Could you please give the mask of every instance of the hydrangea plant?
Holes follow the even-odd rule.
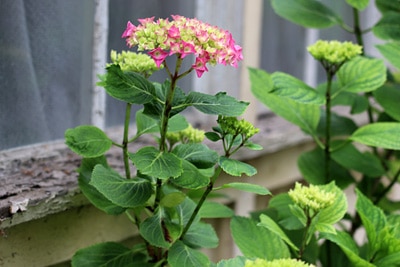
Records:
[[[140,19],[136,26],[129,21],[122,35],[129,47],[137,47],[138,53],[127,51],[119,53],[111,51],[111,63],[107,65],[105,75],[100,76],[100,84],[111,97],[127,103],[121,144],[111,139],[100,129],[94,126],[81,126],[65,131],[66,144],[75,152],[83,157],[79,172],[79,185],[81,190],[94,206],[111,215],[126,214],[143,240],[132,248],[110,241],[79,250],[72,259],[72,266],[166,266],[187,267],[209,266],[213,263],[198,248],[215,248],[218,244],[218,237],[212,226],[202,220],[203,214],[207,217],[232,217],[233,211],[221,204],[207,200],[210,192],[229,187],[260,194],[269,194],[268,190],[259,186],[243,183],[229,183],[219,187],[213,187],[222,172],[237,176],[256,174],[255,167],[230,157],[242,148],[262,149],[249,140],[258,130],[247,121],[237,119],[244,111],[248,104],[222,93],[211,95],[195,92],[186,93],[177,86],[177,81],[195,70],[199,79],[207,69],[207,65],[223,64],[236,67],[242,58],[241,48],[229,32],[197,20],[175,15],[170,19],[158,19],[150,18]],[[192,127],[180,112],[191,106],[203,113],[218,116],[217,124],[207,132]],[[120,147],[122,153],[123,171],[108,165],[106,154],[112,146]],[[131,144],[139,141],[142,135],[154,136],[154,144],[133,150]],[[168,78],[162,83],[149,81],[151,74],[158,71],[166,71]],[[202,142],[206,137],[216,143],[221,142],[222,155]],[[138,105],[142,107],[136,114],[135,126],[130,126],[132,105]],[[182,60],[194,60],[188,69],[182,69]],[[172,61],[165,61],[168,56],[176,59]]]
[[[397,76],[400,69],[400,34],[398,30],[400,19],[400,1],[376,0],[373,5],[369,0],[347,0],[337,4],[351,9],[353,25],[349,25],[326,1],[308,0],[271,0],[272,9],[280,16],[303,27],[322,29],[337,26],[354,35],[355,42],[332,40],[319,40],[307,47],[308,52],[322,65],[326,80],[314,88],[295,77],[281,72],[268,73],[262,69],[249,68],[252,93],[273,112],[297,126],[314,140],[315,148],[300,155],[297,166],[307,186],[298,183],[288,192],[273,196],[265,210],[254,212],[251,218],[235,217],[231,220],[231,229],[236,243],[247,258],[259,258],[245,266],[272,266],[274,260],[292,258],[320,266],[369,266],[390,267],[399,266],[400,259],[399,210],[399,201],[390,194],[400,179],[400,88]],[[380,11],[382,17],[370,28],[361,25],[360,14],[368,5]],[[366,50],[364,34],[371,32],[385,42],[375,46],[386,60],[369,55]],[[356,212],[347,211],[347,202],[343,190],[353,188]],[[363,115],[368,121],[360,123],[353,115]],[[244,265],[242,258],[235,258],[238,267]],[[365,232],[365,237],[358,239],[356,233]],[[340,105],[349,113],[336,111]]]

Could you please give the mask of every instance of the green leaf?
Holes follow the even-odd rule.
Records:
[[[218,246],[219,240],[217,235],[215,231],[212,226],[212,225],[205,223],[199,222],[195,224],[192,224],[188,231],[185,235],[182,240],[185,244],[192,248],[214,248]]]
[[[374,91],[384,84],[386,80],[386,67],[384,64],[383,60],[366,58],[360,56],[344,64],[339,70],[337,74],[338,79],[341,90],[354,93]]]
[[[251,90],[255,97],[275,113],[292,123],[298,126],[306,132],[311,134],[315,133],[320,117],[320,109],[319,105],[303,104],[287,98],[275,95],[269,92],[273,89],[272,77],[268,73],[262,70],[254,69],[249,69],[251,85]]]
[[[160,207],[154,212],[153,216],[146,218],[140,225],[139,230],[142,237],[152,245],[157,247],[168,248],[172,245],[167,241],[165,237],[166,233],[166,229],[164,226],[164,210]]]
[[[400,13],[400,3],[399,1],[387,0],[376,0],[375,2],[377,7],[380,11],[381,13],[392,12],[392,11]]]
[[[337,24],[341,21],[339,16],[333,12],[330,8],[318,1],[314,0],[272,0],[272,6],[275,12],[280,16],[296,24],[300,25],[304,27],[313,28],[325,28],[333,26]]]
[[[370,246],[372,248],[369,252],[368,256],[371,260],[377,266],[398,266],[399,261],[395,260],[399,258],[400,248],[400,239],[395,236],[393,228],[398,228],[398,225],[392,226],[387,225],[377,233],[377,238],[375,243],[371,243]]]
[[[197,167],[203,169],[212,167],[217,163],[218,159],[218,154],[216,151],[209,149],[206,145],[202,144],[180,144],[173,149],[172,153],[179,157],[188,161]]]
[[[219,163],[222,169],[228,174],[234,176],[242,176],[242,174],[244,174],[248,176],[252,176],[256,174],[257,170],[252,166],[246,163],[242,162],[238,160],[232,159],[223,156],[219,158]]]
[[[342,166],[348,169],[354,170],[364,174],[370,177],[378,177],[384,175],[386,171],[384,169],[379,158],[372,154],[367,152],[362,153],[357,149],[350,143],[344,145],[340,145],[340,149],[334,150],[331,154],[331,156],[335,162],[339,163]]]
[[[193,200],[188,197],[186,197],[184,201],[179,205],[175,208],[175,209],[181,221],[180,220],[180,224],[183,228],[187,224],[191,216],[197,205],[196,204]],[[200,217],[201,216],[197,215],[194,220],[193,223],[196,223],[200,221]]]
[[[221,136],[218,134],[214,132],[206,132],[205,134],[206,138],[213,142],[217,142],[217,141],[221,140]]]
[[[219,93],[214,96],[193,91],[188,94],[186,101],[186,105],[195,107],[198,110],[206,114],[228,116],[240,116],[245,110],[249,103],[243,101],[239,101],[234,98],[230,96],[226,95],[226,93]]]
[[[216,190],[224,188],[233,188],[239,190],[257,194],[260,195],[270,195],[271,193],[269,190],[262,186],[255,184],[246,183],[234,182],[236,183],[231,183],[225,184],[222,186],[218,188],[213,189]]]
[[[375,247],[380,247],[379,241],[383,241],[378,239],[378,235],[385,227],[387,222],[386,217],[381,209],[377,207],[357,189],[356,191],[357,195],[356,209],[358,214],[359,214],[364,227],[365,227],[366,233],[370,244]]]
[[[103,131],[96,127],[87,125],[83,125],[75,128],[66,130],[65,135],[66,145],[74,152],[82,156],[87,158],[91,158],[98,157],[105,154],[112,146],[112,142]]]
[[[180,187],[186,188],[189,189],[196,189],[204,187],[209,183],[209,177],[202,174],[198,168],[187,160],[181,160],[182,164],[182,172],[179,176],[174,179],[171,180],[172,183]]]
[[[264,214],[261,214],[260,217],[260,223],[258,223],[258,226],[262,226],[269,230],[270,231],[275,234],[280,238],[295,251],[296,251],[300,250],[298,248],[283,231],[278,224],[275,223],[271,218]]]
[[[117,266],[121,266],[134,267],[134,263],[132,261],[133,252],[128,248],[120,244],[112,242],[107,242],[98,244],[82,249],[78,250],[73,257],[71,263],[73,267],[100,267]]]
[[[400,43],[396,42],[389,42],[391,43],[379,44],[381,45],[376,45],[377,48],[384,57],[394,66],[398,69],[400,69]]]
[[[272,74],[272,78],[274,85],[273,89],[270,93],[293,100],[300,103],[307,104],[322,105],[325,103],[325,99],[323,95],[318,93],[316,90],[310,87],[300,80],[288,74],[280,72],[276,72]]]
[[[207,256],[202,253],[201,252],[191,248],[183,243],[182,241],[176,241],[168,251],[168,262],[171,267],[190,267],[209,266],[210,262]]]
[[[261,90],[255,90],[257,91],[253,92],[257,98],[262,96],[265,95],[261,93],[267,93],[271,92],[274,88],[274,84],[271,75],[265,71],[261,69],[256,68],[248,67],[248,70],[251,82],[257,84],[257,86],[261,87],[263,88],[262,92]]]
[[[287,193],[283,193],[278,195],[272,197],[272,198],[269,202],[269,207],[273,209],[277,212],[278,216],[278,220],[279,224],[289,230],[294,230],[303,228],[305,224],[305,214],[301,209],[301,213],[298,217],[293,215],[297,212],[293,212],[293,207],[299,207],[295,206],[292,200]]]
[[[79,187],[82,192],[85,196],[94,206],[108,214],[115,215],[123,213],[126,209],[113,203],[102,194],[93,186],[90,183],[92,172],[95,166],[99,164],[107,168],[107,164],[105,156],[101,156],[97,158],[84,158],[78,170],[79,174],[78,181]]]
[[[261,145],[257,144],[254,143],[249,140],[247,140],[244,145],[244,147],[245,147],[251,150],[261,150],[264,148]]]
[[[335,185],[335,182],[332,182],[326,185],[322,185],[318,186],[324,191],[334,193],[336,197],[334,203],[330,206],[320,211],[318,218],[317,226],[320,230],[323,225],[332,225],[336,223],[342,219],[346,213],[348,209],[347,199],[345,194],[340,188]],[[320,223],[322,226],[318,226]]]
[[[147,146],[140,149],[135,153],[129,153],[129,157],[133,162],[137,168],[142,174],[151,176],[157,178],[162,179],[175,178],[182,174],[182,160],[175,155],[171,153],[167,152],[162,152],[151,146]]]
[[[400,41],[400,28],[399,30],[400,13],[398,12],[388,12],[384,13],[382,18],[378,21],[372,29],[373,33],[379,38],[385,40],[389,40]]]
[[[175,192],[168,193],[164,196],[163,196],[160,202],[160,205],[164,207],[173,207],[177,206],[182,203],[185,199],[186,195],[182,192],[179,191]]]
[[[320,261],[322,266],[340,267],[347,266],[352,266],[347,256],[341,248],[336,244],[327,240],[325,240],[322,244],[318,244],[318,245],[315,249],[318,253],[318,261]],[[333,235],[337,233],[332,233]],[[334,257],[331,256],[334,255]]]
[[[388,255],[376,261],[374,261],[375,266],[384,267],[388,267],[399,266],[400,258],[400,252],[396,252]]]
[[[360,128],[355,132],[353,134],[350,139],[356,142],[371,146],[384,148],[387,149],[400,150],[400,123],[392,122],[382,122],[378,123],[375,123],[364,126]]]
[[[146,79],[142,76],[136,73],[132,72],[124,72],[121,70],[119,65],[110,65],[107,69],[107,73],[104,80],[98,84],[104,87],[107,93],[111,96],[117,99],[128,103],[143,104],[149,102],[153,99],[155,94],[155,90],[153,84]]]
[[[351,107],[351,109],[350,113],[353,114],[358,114],[363,112],[367,110],[369,106],[369,103],[366,97],[363,95],[347,92],[342,91],[341,93],[334,98],[332,102],[332,106],[342,105],[346,105]]]
[[[189,128],[189,124],[184,116],[180,114],[176,114],[169,119],[168,124],[168,132],[175,132],[185,130],[188,126]]]
[[[322,223],[320,223],[318,222],[315,227],[316,230],[321,233],[323,232],[328,233],[336,234],[336,230],[334,226],[330,224]]]
[[[143,110],[140,110],[136,112],[136,121],[137,131],[136,136],[139,136],[148,133],[158,133],[160,130],[160,125],[158,121],[151,117],[145,114],[144,114]],[[179,114],[176,115],[169,119],[168,126],[168,132],[173,132],[180,131],[186,129],[189,125],[185,117]]]
[[[202,218],[229,218],[233,216],[234,214],[233,210],[228,207],[227,206],[220,203],[208,201],[205,201],[201,207],[199,212],[199,216]]]
[[[372,267],[377,266],[360,257],[359,254],[358,248],[355,242],[351,236],[346,232],[340,231],[336,231],[336,234],[328,233],[322,233],[320,234],[320,238],[324,238],[329,240],[338,245],[343,251],[344,252],[355,267]]]
[[[357,128],[357,126],[353,120],[347,117],[341,116],[337,114],[333,111],[331,114],[331,121],[330,119],[331,125],[330,130],[331,137],[338,136],[348,136],[352,134]],[[326,133],[326,113],[322,111],[320,121],[318,125],[317,132],[320,137],[325,137]]]
[[[152,186],[150,182],[144,179],[139,178],[129,179],[122,178],[118,173],[99,164],[94,167],[91,179],[90,185],[94,186],[97,190],[113,203],[122,207],[126,208],[130,208],[139,206],[145,203],[149,199],[153,192]]]
[[[347,3],[353,7],[359,10],[360,11],[364,9],[368,6],[369,2],[369,0],[346,0]]]
[[[392,214],[387,215],[387,221],[390,226],[393,226],[400,225],[400,214],[396,214],[392,213]],[[395,227],[393,233],[394,237],[397,237],[395,238],[400,239],[400,227]]]
[[[384,109],[386,113],[394,119],[398,121],[400,121],[400,86],[397,85],[387,84],[377,90],[373,92],[373,94],[376,100]],[[400,56],[400,51],[399,53],[399,58]]]
[[[275,234],[267,230],[266,228],[257,226],[256,221],[244,217],[234,216],[231,220],[230,226],[232,235],[235,243],[239,248],[243,255],[249,258],[262,258],[270,260],[282,258],[286,258],[290,257],[290,253],[289,249],[285,243]]]
[[[156,120],[151,117],[144,114],[143,111],[144,110],[140,110],[136,112],[136,118],[135,123],[136,121],[137,131],[136,136],[138,136],[142,135],[146,133],[154,133],[159,131],[159,125]]]
[[[351,107],[351,114],[357,114],[361,113],[365,111],[369,108],[369,104],[368,99],[365,95],[349,92],[343,91],[340,87],[339,82],[333,81],[331,85],[331,103],[332,107],[334,106],[343,105]],[[326,81],[318,85],[317,88],[320,94],[326,95],[327,85]]]
[[[326,180],[325,159],[325,155],[323,150],[318,147],[311,151],[302,153],[299,157],[297,163],[300,170],[305,180],[312,184],[319,185],[325,184],[331,182]],[[331,159],[330,164],[330,176],[335,179],[336,184],[341,188],[347,187],[350,183],[354,181],[353,177],[351,175],[348,170],[344,168]]]
[[[305,227],[307,223],[307,218],[304,212],[304,210],[297,205],[289,205],[289,207],[291,214],[295,216],[301,223],[303,227]],[[288,229],[290,229],[289,227]]]
[[[161,120],[161,118],[167,98],[167,93],[170,89],[171,83],[168,79],[162,84],[158,83],[154,83],[155,93],[155,98],[149,102],[144,104],[144,114],[145,114],[159,121]],[[174,87],[174,93],[172,101],[172,108],[170,114],[170,118],[184,110],[187,106],[183,105],[186,99],[186,96],[183,90],[178,87]]]

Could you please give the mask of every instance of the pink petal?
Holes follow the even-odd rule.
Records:
[[[158,68],[159,68],[162,63],[163,63],[165,59],[168,55],[168,53],[163,50],[159,47],[155,49],[154,49],[147,53],[153,58],[153,59],[155,62]]]
[[[152,17],[142,19],[138,19],[139,22],[144,26],[145,24],[153,22],[155,17],[154,16]]]
[[[192,68],[195,69],[196,73],[199,79],[203,74],[204,72],[208,71],[208,68],[206,66],[207,59],[205,58],[203,58],[197,57],[194,65],[192,65]]]
[[[121,37],[124,38],[130,37],[135,31],[136,29],[136,27],[129,21],[128,20],[126,28]]]

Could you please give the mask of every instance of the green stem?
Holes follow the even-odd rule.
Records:
[[[326,110],[325,108],[326,116],[325,138],[325,174],[326,182],[330,182],[330,160],[331,156],[330,152],[331,134],[331,90],[332,84],[333,74],[334,73],[329,70],[327,70],[327,88],[325,97],[326,99]]]
[[[364,47],[363,35],[363,31],[362,31],[360,26],[359,11],[355,8],[353,8],[353,14],[354,28],[354,32],[357,42],[357,44],[363,47]],[[372,108],[369,104],[368,106],[367,113],[369,121],[369,123],[373,123],[374,121],[372,111],[373,113]],[[369,97],[373,94],[369,93],[365,93],[365,96],[368,102],[369,103]],[[378,155],[377,149],[374,147],[373,146],[373,151],[375,155]],[[365,53],[364,48],[361,55],[364,55]]]
[[[400,174],[400,169],[399,169],[393,178],[391,182],[379,195],[374,202],[375,205],[379,203],[386,195],[392,188],[397,182],[399,180]]]
[[[223,169],[219,166],[218,166],[214,174],[210,179],[210,181],[205,191],[201,197],[194,210],[188,222],[185,226],[180,237],[180,239],[181,241],[189,229],[202,206],[207,197],[212,190],[215,182],[216,180],[219,176],[222,170]]]
[[[349,26],[343,22],[342,21],[339,25],[341,28],[350,33],[354,33],[354,29]]]
[[[303,232],[303,236],[301,244],[298,255],[298,259],[301,260],[303,256],[303,255],[306,245],[308,234],[308,232],[310,228],[312,222],[312,218],[309,216],[309,212],[307,211],[305,211],[305,213],[307,216],[307,220],[304,233]]]
[[[364,47],[363,34],[363,32],[360,26],[359,11],[355,8],[353,8],[353,16],[354,28],[354,32],[357,42],[357,44],[363,47]],[[374,121],[372,113],[372,107],[369,105],[368,106],[367,113],[369,121],[369,123],[373,123]],[[371,96],[371,93],[365,93],[365,96],[369,104],[369,97]],[[373,146],[373,151],[375,155],[378,155],[377,149],[374,147]],[[364,55],[365,53],[364,48],[361,55]]]
[[[164,64],[170,77],[171,81],[170,87],[168,90],[161,119],[160,137],[159,150],[162,152],[167,152],[168,148],[166,141],[166,136],[168,128],[168,124],[170,115],[172,108],[172,104],[174,93],[175,88],[177,81],[179,78],[179,74],[178,74],[180,67],[182,63],[182,59],[178,56],[177,58],[174,75],[170,72],[166,63],[166,61]],[[161,179],[157,179],[155,204],[158,204],[160,200],[161,196],[161,191],[162,181]]]
[[[139,226],[139,225],[135,219],[129,212],[129,210],[125,210],[125,213],[129,220],[136,225]]]
[[[131,178],[129,162],[128,149],[128,135],[130,119],[131,109],[132,105],[131,103],[127,103],[125,115],[124,129],[123,138],[122,148],[123,150],[123,157],[125,170],[126,178],[129,179]]]
[[[167,133],[169,117],[172,109],[172,103],[175,89],[177,81],[181,76],[179,76],[178,72],[182,63],[182,58],[178,57],[177,59],[176,66],[174,74],[170,73],[169,73],[171,80],[170,88],[168,90],[165,103],[164,105],[164,109],[162,115],[161,121],[160,140],[160,151],[165,151],[167,150],[166,139],[166,133]]]
[[[360,46],[363,46],[363,39],[362,37],[363,33],[360,26],[359,11],[355,8],[353,8],[353,16],[354,28],[354,32],[357,42]],[[364,51],[361,53],[364,54]]]

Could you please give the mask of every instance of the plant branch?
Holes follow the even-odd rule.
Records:
[[[304,251],[306,246],[308,234],[308,232],[310,228],[312,222],[312,218],[311,218],[308,210],[304,210],[307,217],[307,220],[301,243],[301,247],[300,247],[298,255],[298,259],[301,260],[303,256]]]
[[[181,241],[189,229],[202,206],[207,197],[212,190],[215,182],[219,176],[222,170],[223,169],[219,166],[218,166],[215,171],[214,175],[210,178],[210,181],[207,187],[196,206],[189,220],[185,226],[181,234],[180,239]]]
[[[360,27],[360,24],[359,13],[358,9],[354,8],[353,9],[353,16],[354,28],[354,32],[358,45],[362,46],[362,47],[364,46],[363,37],[362,39],[363,32]],[[362,55],[364,55],[364,49],[362,52]]]
[[[168,124],[170,115],[172,109],[172,105],[175,87],[178,79],[178,72],[182,63],[182,58],[177,55],[177,59],[174,74],[171,73],[168,68],[166,63],[164,63],[167,71],[171,79],[170,87],[168,90],[161,119],[160,137],[159,150],[162,152],[167,152],[168,148],[166,141],[166,137],[168,128]],[[160,200],[161,196],[161,191],[162,181],[161,179],[157,179],[155,204],[158,204]]]
[[[159,147],[160,151],[165,151],[167,150],[166,141],[166,135],[168,127],[168,124],[170,113],[172,109],[172,104],[174,93],[174,92],[178,78],[178,72],[180,67],[182,63],[182,58],[178,57],[177,56],[177,60],[174,74],[173,74],[168,71],[169,74],[171,79],[171,83],[167,93],[166,99],[164,104],[164,108],[161,119],[160,140],[160,142]]]
[[[354,33],[354,29],[349,26],[343,22],[342,21],[339,25],[342,29],[350,33]]]
[[[379,203],[393,187],[397,182],[399,180],[400,174],[400,167],[398,171],[397,171],[390,184],[379,194],[374,202],[375,205]]]

